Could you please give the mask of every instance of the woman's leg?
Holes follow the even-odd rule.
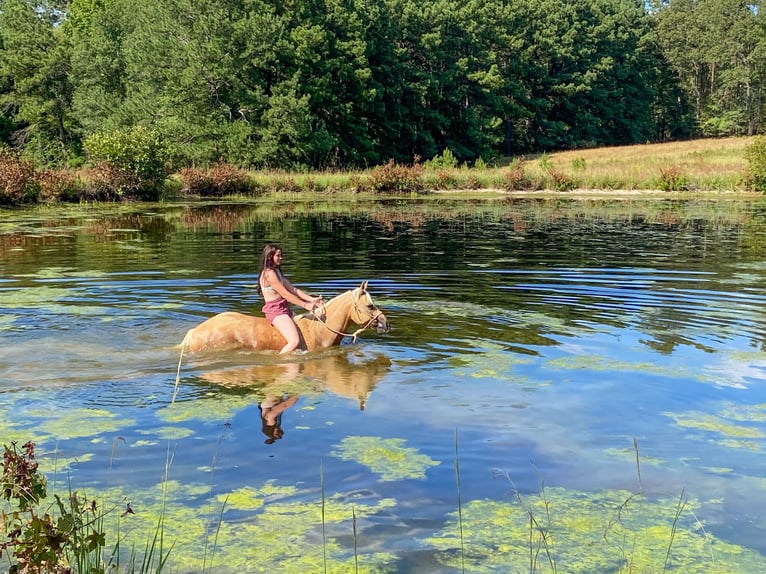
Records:
[[[300,343],[300,337],[297,326],[293,318],[286,314],[284,315],[279,315],[273,319],[272,323],[280,332],[286,340],[286,343],[279,353],[286,353],[295,350]]]

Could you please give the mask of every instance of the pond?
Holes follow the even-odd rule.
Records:
[[[766,242],[766,200],[468,199],[299,201],[287,196],[281,201],[135,205],[5,211],[0,213],[0,438],[3,443],[33,441],[52,494],[77,490],[102,505],[109,553],[119,536],[122,566],[161,530],[171,572],[618,572],[622,571],[753,572],[766,569]],[[268,240],[283,245],[285,272],[294,284],[328,299],[369,280],[371,295],[393,325],[388,335],[366,331],[336,349],[288,356],[235,350],[190,354],[182,361],[175,403],[173,397],[180,342],[188,329],[224,309],[260,315],[257,275],[260,252]]]

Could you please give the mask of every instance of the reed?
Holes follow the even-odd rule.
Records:
[[[461,564],[462,572],[465,573],[465,543],[463,529],[462,502],[459,460],[458,437],[457,428],[455,431],[454,447],[455,451],[455,461],[454,465],[455,469],[457,494],[458,522],[461,558]]]

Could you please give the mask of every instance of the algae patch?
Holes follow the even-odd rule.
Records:
[[[576,492],[560,488],[548,488],[538,495],[509,502],[484,500],[474,500],[462,506],[460,514],[453,513],[451,523],[435,536],[423,541],[439,550],[438,559],[446,565],[460,569],[464,558],[467,572],[523,572],[585,574],[596,572],[653,572],[678,571],[687,574],[748,573],[766,571],[766,559],[756,552],[717,539],[706,532],[695,516],[698,503],[682,499],[665,499],[653,500],[625,491]]]
[[[391,481],[411,478],[418,479],[425,478],[425,473],[428,467],[435,466],[440,463],[423,454],[418,453],[417,449],[405,447],[405,440],[397,438],[386,439],[372,436],[350,436],[343,439],[339,447],[331,453],[344,460],[357,462],[367,467],[373,472],[380,475],[382,481]]]

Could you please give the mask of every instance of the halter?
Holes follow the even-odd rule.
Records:
[[[344,337],[352,337],[352,343],[356,343],[356,339],[359,334],[368,328],[377,318],[384,313],[375,306],[376,313],[361,327],[353,333],[344,333],[336,330],[329,326],[326,321],[326,317],[324,320],[314,311],[311,312],[317,320],[329,330],[335,334]],[[357,303],[358,298],[354,297],[353,300],[353,307],[355,312],[359,315],[362,315]]]

